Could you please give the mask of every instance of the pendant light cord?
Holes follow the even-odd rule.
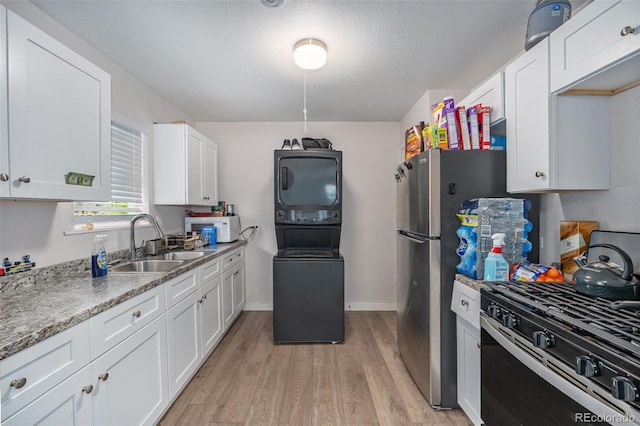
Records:
[[[306,83],[306,70],[304,70],[303,73],[303,104],[304,124],[304,132],[307,133],[307,107],[306,109],[307,104]]]

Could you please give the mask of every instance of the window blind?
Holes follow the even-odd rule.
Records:
[[[74,214],[76,218],[90,216],[92,221],[109,221],[126,220],[132,216],[145,211],[143,183],[143,140],[141,132],[113,121],[111,125],[112,140],[111,151],[111,202],[75,202]],[[86,220],[80,220],[77,222],[86,222]]]

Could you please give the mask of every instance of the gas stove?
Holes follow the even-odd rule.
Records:
[[[483,321],[487,328],[494,328],[503,337],[524,351],[534,359],[584,393],[596,399],[633,423],[640,421],[640,312],[624,309],[613,309],[609,300],[582,295],[576,292],[570,284],[560,283],[536,283],[486,282],[481,292],[481,305]]]

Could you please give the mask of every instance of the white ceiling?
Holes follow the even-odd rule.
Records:
[[[311,37],[321,39],[328,46],[328,63],[323,69],[306,72],[308,121],[398,121],[428,89],[471,89],[523,49],[528,16],[535,6],[537,0],[380,0],[374,1],[318,0],[314,1],[288,0],[279,8],[267,8],[258,0],[163,1],[159,0],[32,0],[39,8],[98,49],[197,121],[301,121],[303,117],[303,71],[293,64],[292,47],[300,38]]]

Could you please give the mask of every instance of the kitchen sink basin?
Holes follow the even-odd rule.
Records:
[[[153,259],[174,260],[191,260],[200,258],[210,253],[200,251],[177,251],[173,252],[169,252],[161,255],[154,256]]]
[[[185,263],[187,260],[167,260],[156,259],[152,260],[138,260],[116,265],[109,268],[109,273],[148,273],[167,272]]]

